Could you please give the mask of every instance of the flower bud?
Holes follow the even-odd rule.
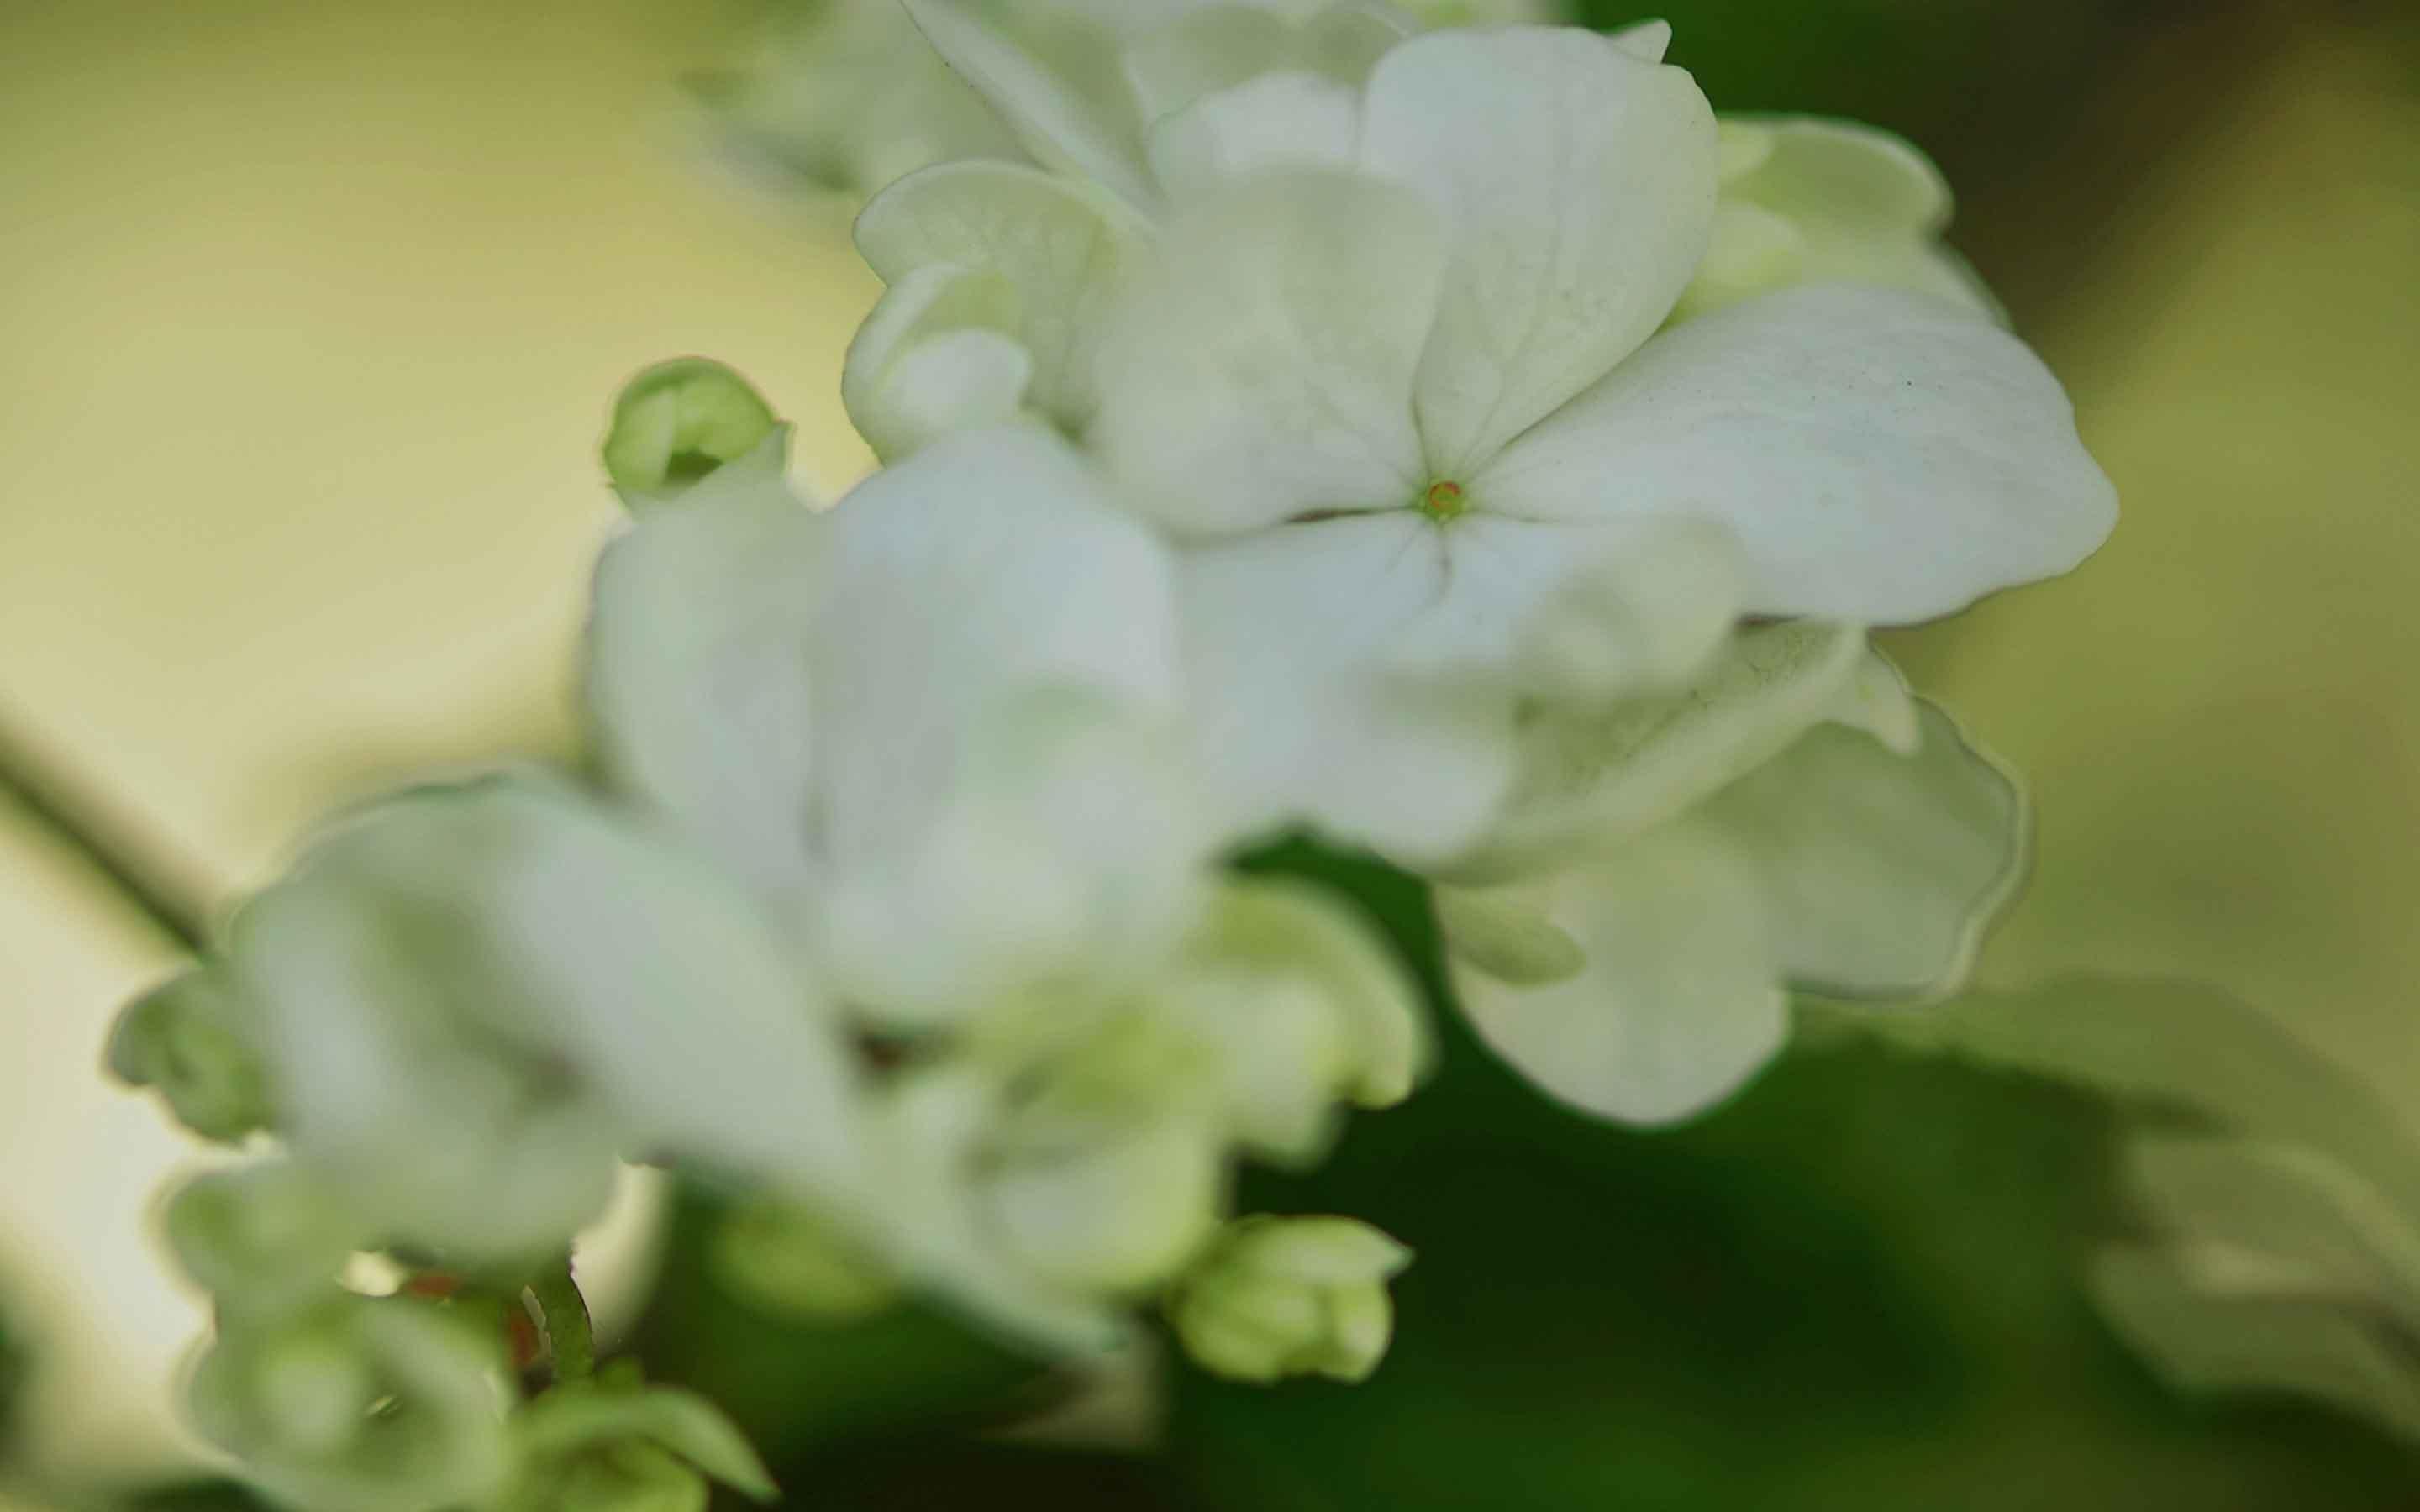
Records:
[[[356,1244],[341,1205],[333,1202],[324,1189],[288,1164],[270,1163],[243,1169],[210,1173],[194,1179],[175,1194],[166,1206],[163,1227],[180,1266],[226,1309],[242,1312],[277,1312],[313,1301],[334,1283]]]
[[[516,1466],[512,1482],[494,1512],[702,1512],[709,1501],[708,1475],[756,1501],[768,1502],[779,1493],[764,1465],[743,1436],[711,1403],[689,1391],[597,1380],[557,1387],[526,1405],[512,1421]]]
[[[1684,320],[1776,290],[1808,283],[1847,283],[1921,292],[1964,306],[1983,319],[2006,320],[1996,301],[1974,272],[1941,239],[1951,216],[1951,195],[1937,168],[1913,146],[1887,132],[1849,121],[1797,116],[1729,116],[1720,123],[1720,198],[1707,253],[1671,318]]]
[[[1283,1164],[1301,1165],[1323,1155],[1344,1106],[1385,1107],[1406,1097],[1430,1060],[1431,1045],[1416,986],[1363,923],[1335,900],[1304,884],[1274,879],[1231,880],[1218,890],[1171,971],[1150,994],[1149,1011],[1161,1034],[1192,1044],[1231,1135],[1255,1153]]]
[[[272,1112],[266,1075],[246,1032],[240,1004],[213,968],[195,968],[147,994],[122,1011],[108,1044],[107,1063],[113,1073],[132,1086],[156,1088],[180,1121],[203,1138],[231,1143],[271,1124]]]
[[[655,364],[629,381],[619,395],[602,454],[610,479],[628,508],[640,511],[675,501],[708,477],[727,470],[776,477],[783,468],[786,432],[765,401],[735,370],[706,359],[684,358]]]
[[[1264,1384],[1292,1376],[1318,1375],[1351,1383],[1367,1379],[1384,1357],[1392,1331],[1392,1307],[1386,1282],[1410,1263],[1409,1249],[1369,1225],[1342,1217],[1289,1218],[1259,1215],[1236,1221],[1174,1292],[1166,1309],[1178,1336],[1196,1363],[1218,1376]]]
[[[246,1462],[246,1473],[275,1500],[318,1512],[418,1512],[432,1506],[484,1505],[502,1487],[510,1464],[503,1412],[504,1363],[499,1343],[465,1320],[414,1301],[338,1296],[318,1308],[276,1319],[223,1318],[221,1337],[196,1367],[190,1387],[190,1408],[204,1435]]]

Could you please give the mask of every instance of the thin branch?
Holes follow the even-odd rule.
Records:
[[[208,904],[167,878],[169,868],[157,862],[132,822],[110,811],[109,806],[68,775],[65,763],[47,757],[15,722],[0,711],[0,795],[12,799],[65,846],[85,859],[127,906],[174,943],[197,953],[206,949],[209,933]]]

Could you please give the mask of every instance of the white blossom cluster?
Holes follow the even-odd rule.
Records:
[[[907,1],[921,73],[965,93],[868,180],[929,158],[866,205],[857,239],[889,288],[848,353],[843,396],[885,466],[830,508],[811,507],[783,478],[788,432],[736,375],[695,360],[651,370],[623,396],[606,461],[636,519],[599,563],[583,673],[594,769],[411,792],[349,817],[236,918],[212,960],[129,1012],[115,1060],[214,1138],[275,1135],[267,1164],[207,1187],[214,1243],[179,1242],[187,1267],[222,1297],[222,1341],[197,1384],[205,1424],[305,1505],[435,1505],[375,1494],[396,1399],[429,1398],[415,1449],[451,1467],[444,1505],[537,1505],[515,1416],[501,1427],[404,1299],[357,1299],[335,1279],[359,1251],[518,1290],[598,1213],[621,1161],[657,1162],[747,1197],[755,1273],[810,1312],[922,1293],[1044,1353],[1115,1351],[1155,1304],[1205,1366],[1241,1379],[1367,1375],[1384,1352],[1400,1245],[1350,1219],[1231,1217],[1236,1163],[1319,1161],[1346,1114],[1412,1093],[1431,1034],[1409,970],[1347,901],[1231,864],[1277,836],[1366,849],[1432,883],[1454,995],[1482,1039],[1554,1097],[1633,1123],[1678,1119],[1724,1098],[1781,1047],[1790,990],[1918,999],[1953,989],[2022,864],[2025,817],[2014,786],[1866,644],[1868,627],[1931,618],[2081,562],[2115,518],[2059,387],[1938,241],[1947,199],[1929,163],[1894,139],[1835,122],[1716,119],[1661,28],[1423,27],[1384,5]],[[641,1449],[747,1480],[694,1437],[634,1428]]]

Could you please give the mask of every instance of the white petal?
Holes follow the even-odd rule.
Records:
[[[981,1210],[1008,1254],[1043,1281],[1078,1292],[1144,1291],[1165,1284],[1215,1232],[1225,1197],[1226,1161],[1215,1133],[1179,1119],[1098,1134],[1050,1150],[1002,1160],[980,1185]]]
[[[1808,622],[1752,628],[1739,633],[1701,676],[1684,692],[1635,699],[1600,710],[1565,706],[1533,709],[1518,732],[1518,779],[1485,843],[1454,860],[1453,874],[1471,879],[1495,879],[1575,856],[1668,820],[1783,750],[1820,721],[1837,720],[1865,728],[1892,715],[1896,675],[1868,657],[1862,633],[1852,626]]]
[[[1122,297],[1101,356],[1102,406],[1091,437],[1113,469],[1135,486],[1140,502],[1177,528],[1202,532],[1245,531],[1318,510],[1388,508],[1411,502],[1423,479],[1410,409],[1411,380],[1435,293],[1441,252],[1426,209],[1412,194],[1361,175],[1309,172],[1260,174],[1229,186],[1179,217],[1162,239],[1163,257]]]
[[[1316,78],[1342,87],[1358,86],[1384,53],[1405,36],[1402,18],[1375,8],[1336,3],[1285,8],[1253,3],[1204,4],[1134,39],[1125,49],[1125,63],[1146,123],[1154,125],[1210,96],[1264,76],[1285,73]]]
[[[1371,931],[1328,894],[1291,880],[1247,879],[1224,885],[1174,967],[1167,971],[1149,1001],[1154,1022],[1213,1053],[1221,1070],[1226,1118],[1233,1136],[1271,1160],[1304,1163],[1323,1155],[1345,1103],[1383,1108],[1406,1097],[1429,1061],[1430,1042],[1417,985]]]
[[[920,270],[944,266],[1001,280],[1008,293],[981,285],[954,284],[957,324],[1006,331],[1032,354],[1031,403],[1070,432],[1088,422],[1096,404],[1094,350],[1108,295],[1146,235],[1131,214],[1087,187],[1013,163],[967,162],[938,165],[903,178],[867,205],[856,223],[855,240],[869,264],[885,282],[897,286]],[[926,335],[942,327],[938,317],[906,305],[913,326]]]
[[[1915,997],[1940,995],[1962,986],[1986,926],[2012,895],[2026,862],[2027,813],[2021,793],[2003,771],[1966,744],[1945,713],[1925,705],[1920,746],[1912,756],[1895,754],[1865,733],[1838,725],[1822,726],[1710,800],[1699,815],[1754,859],[1764,889],[1778,964],[1793,982],[1831,994]]]
[[[1715,132],[1712,111],[1686,72],[1644,61],[1606,39],[1576,29],[1518,27],[1490,32],[1445,32],[1416,39],[1390,52],[1371,77],[1365,104],[1363,163],[1416,186],[1435,208],[1453,253],[1443,301],[1420,370],[1418,414],[1435,476],[1464,480],[1500,447],[1606,374],[1662,323],[1704,252],[1715,198]]]
[[[1643,835],[1604,859],[1511,892],[1502,903],[1531,908],[1541,920],[1561,931],[1586,958],[1577,973],[1523,984],[1506,980],[1450,952],[1454,984],[1466,1015],[1484,1041],[1545,1091],[1584,1111],[1631,1123],[1665,1123],[1699,1112],[1731,1093],[1782,1047],[1787,1034],[1786,1003],[1774,971],[1755,870],[1719,839],[1683,825]]]
[[[1032,382],[1033,360],[1018,339],[1020,301],[1013,288],[996,273],[974,272],[943,263],[915,268],[886,292],[849,346],[842,380],[843,400],[852,421],[879,458],[895,461],[942,435],[999,424],[1017,413]]]
[[[1182,578],[1187,659],[1202,779],[1218,794],[1234,827],[1249,830],[1304,821],[1410,862],[1450,854],[1472,842],[1493,814],[1512,776],[1512,689],[1466,680],[1422,682],[1387,665],[1391,640],[1435,604],[1445,579],[1437,529],[1409,510],[1289,526],[1183,553]]]
[[[1112,701],[1051,687],[991,708],[959,732],[955,778],[892,853],[861,857],[835,874],[822,903],[831,969],[841,989],[871,1017],[893,1028],[928,1029],[993,1008],[998,994],[1025,990],[1116,992],[1151,983],[1198,911],[1211,837],[1180,737],[1169,721],[1140,717]]]
[[[1755,133],[1762,142],[1750,165],[1725,179],[1725,192],[1781,214],[1814,221],[1835,221],[1930,236],[1938,234],[1952,218],[1952,197],[1947,183],[1932,162],[1902,137],[1858,122],[1817,116],[1751,116],[1726,117],[1726,132]]]
[[[1473,486],[1513,512],[1563,520],[1678,514],[1722,520],[1737,533],[1747,557],[1749,611],[1900,624],[1952,612],[1991,591],[2070,571],[2102,544],[2116,520],[2115,492],[2076,437],[2072,409],[2055,379],[2022,343],[1961,310],[1917,295],[1822,285],[1772,294],[1672,328],[1498,458]]]
[[[1815,116],[1727,116],[1722,123],[1726,163],[1715,244],[1678,313],[1691,316],[1790,284],[1838,282],[1901,289],[1948,300],[2004,325],[2005,314],[1974,271],[1940,241],[1953,208],[1947,183],[1927,157],[1897,135],[1854,122]],[[1774,235],[1775,224],[1787,229],[1786,249]]]
[[[1782,288],[1806,283],[1807,235],[1798,224],[1784,215],[1727,197],[1717,207],[1707,254],[1670,317],[1675,324]]]
[[[1431,550],[1439,563],[1436,586],[1419,614],[1390,631],[1383,654],[1389,665],[1424,677],[1466,679],[1493,688],[1600,707],[1619,697],[1672,689],[1699,671],[1723,640],[1737,614],[1735,550],[1725,532],[1701,522],[1674,520],[1609,528],[1545,523],[1472,513],[1435,530]]]
[[[1157,181],[1171,199],[1182,203],[1210,194],[1221,181],[1255,168],[1309,167],[1349,168],[1354,162],[1359,128],[1359,99],[1354,90],[1316,75],[1295,72],[1267,73],[1201,98],[1156,125],[1150,136],[1150,156]]]
[[[759,885],[784,889],[802,881],[811,747],[811,646],[828,547],[828,526],[779,481],[732,490],[713,489],[712,481],[677,504],[652,511],[602,553],[587,635],[583,689],[597,754],[612,782],[662,811],[727,863]]]
[[[879,1241],[890,1257],[949,1304],[1020,1344],[1079,1357],[1114,1351],[1128,1330],[1112,1298],[1051,1285],[1016,1262],[991,1230],[980,1200],[985,1141],[998,1121],[1001,1095],[992,1079],[979,1071],[946,1063],[936,1068],[909,1070],[883,1088],[875,1103],[875,1124],[886,1186]]]
[[[1285,67],[1294,27],[1271,8],[1251,4],[1211,4],[1199,7],[1132,39],[1124,51],[1124,67],[1145,123],[1156,123],[1208,95]]]
[[[915,1000],[877,1007],[931,1011],[953,993],[975,993],[998,957],[985,947],[1036,922],[1032,911],[1053,898],[1100,900],[1106,890],[1130,889],[1136,918],[1156,918],[1139,878],[1172,879],[1190,872],[1202,840],[1181,805],[1181,772],[1152,758],[1163,733],[1170,764],[1181,709],[1171,560],[1146,526],[1111,505],[1092,472],[1066,445],[1036,426],[1016,426],[948,439],[869,480],[834,510],[833,586],[819,663],[817,848],[843,897],[894,899],[895,908],[834,909],[849,922],[882,918],[930,933],[905,960],[880,937],[833,943],[838,957]],[[1109,926],[1127,913],[1093,908],[1082,922]]]
[[[1623,51],[1646,62],[1659,64],[1665,61],[1673,35],[1673,28],[1668,22],[1654,20],[1638,23],[1606,33],[1607,39]]]
[[[1129,87],[1115,67],[1115,40],[1107,27],[1085,28],[1079,22],[1051,25],[1049,18],[1028,18],[1021,28],[1000,24],[965,0],[902,0],[935,49],[985,99],[1036,160],[1050,167],[1091,178],[1138,206],[1150,205],[1153,196],[1137,136],[1137,109]]]

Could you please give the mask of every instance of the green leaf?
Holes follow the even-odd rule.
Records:
[[[2211,1249],[2265,1260],[2287,1269],[2293,1279],[2280,1278],[2278,1289],[2303,1289],[2309,1300],[2335,1298],[2391,1314],[2420,1344],[2420,1214],[2394,1208],[2368,1183],[2316,1150],[2241,1140],[2153,1135],[2135,1140],[2125,1160],[2131,1186],[2161,1229],[2189,1249]],[[2415,1392],[2420,1394],[2420,1351],[2405,1366]],[[2249,1278],[2234,1289],[2257,1289],[2259,1282]]]
[[[2326,1151],[2406,1213],[2420,1213],[2420,1135],[2377,1092],[2258,1011],[2214,986],[2174,980],[2091,978],[2064,980],[2021,994],[1977,993],[1918,1014],[1865,1013],[1809,1004],[1805,1016],[1828,1026],[1848,1023],[1904,1045],[2075,1085],[2102,1096],[2158,1105],[2268,1141]]]
[[[2172,1251],[2133,1246],[2111,1249],[2095,1262],[2091,1275],[2092,1293],[2119,1333],[2180,1391],[2291,1393],[2332,1403],[2347,1412],[2381,1421],[2412,1442],[2420,1443],[2420,1369],[2409,1343],[2393,1340],[2371,1319],[2324,1298],[2216,1294]]]

